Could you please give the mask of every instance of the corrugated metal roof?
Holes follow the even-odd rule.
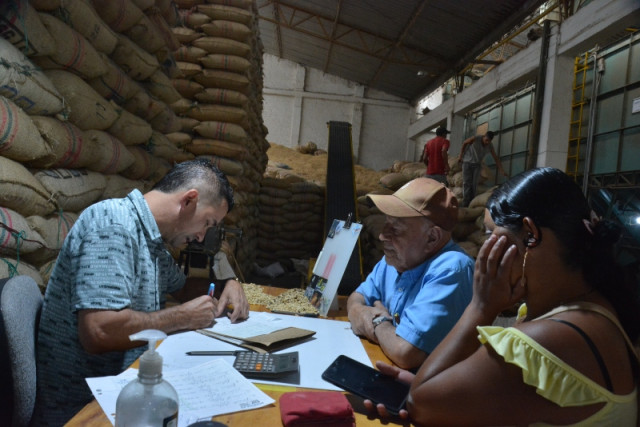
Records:
[[[428,93],[462,70],[477,56],[534,12],[545,0],[257,0],[260,34],[266,53],[295,62],[413,101]]]

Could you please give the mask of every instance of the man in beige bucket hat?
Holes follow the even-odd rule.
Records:
[[[471,300],[474,262],[451,238],[451,232],[457,221],[457,200],[453,193],[441,183],[429,178],[422,177],[411,181],[391,195],[368,195],[368,197],[387,218],[379,237],[384,245],[384,256],[376,265],[365,281],[348,298],[348,315],[353,332],[379,344],[384,352],[396,365],[406,369],[417,368],[451,329]]]

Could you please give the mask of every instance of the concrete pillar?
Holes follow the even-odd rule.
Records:
[[[351,123],[352,151],[353,151],[354,163],[358,163],[360,143],[363,119],[364,107],[363,102],[354,102],[353,106]],[[365,93],[365,87],[362,85],[357,85],[354,89],[354,94],[353,92],[354,99],[363,100]]]
[[[292,93],[294,94],[293,105],[293,113],[291,119],[291,135],[290,140],[297,145],[301,144],[300,138],[301,130],[301,124],[303,109],[303,96],[305,88],[306,68],[301,66],[295,67],[295,76]]]
[[[566,164],[571,116],[572,89],[574,74],[574,57],[567,55],[556,56],[557,50],[550,46],[549,57],[546,75],[545,97],[540,122],[540,136],[536,166],[547,166],[565,170]]]

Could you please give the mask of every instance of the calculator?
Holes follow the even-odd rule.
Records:
[[[263,353],[263,354],[251,351],[238,351],[233,366],[236,369],[247,378],[265,379],[281,377],[298,371],[299,367],[299,361],[298,352],[293,352],[278,354]]]

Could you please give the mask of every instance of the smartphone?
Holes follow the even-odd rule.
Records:
[[[410,385],[396,380],[392,377],[383,374],[379,371],[344,355],[340,355],[334,361],[322,374],[323,379],[343,389],[375,403],[382,403],[390,413],[397,414],[400,410],[404,408]]]

